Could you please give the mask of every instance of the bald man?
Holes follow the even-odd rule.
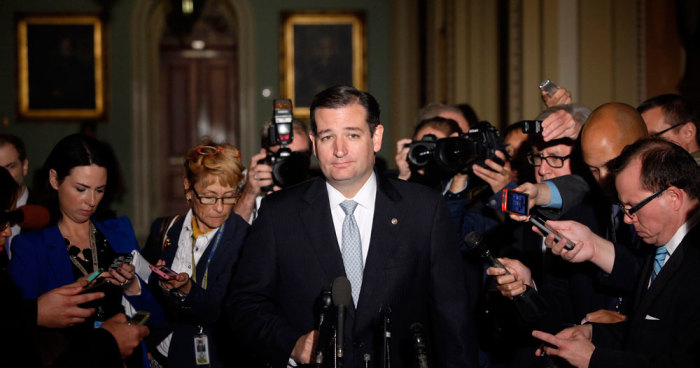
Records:
[[[581,146],[584,160],[602,189],[609,193],[610,186],[607,163],[619,156],[625,146],[629,145],[648,135],[644,121],[636,109],[629,105],[621,103],[608,103],[600,106],[592,112],[583,128],[581,135]]]

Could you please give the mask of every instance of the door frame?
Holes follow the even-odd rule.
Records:
[[[165,26],[166,9],[164,2],[138,1],[134,7],[132,15],[131,34],[132,56],[131,60],[132,70],[132,158],[133,176],[131,180],[133,203],[133,212],[131,218],[137,237],[144,238],[148,235],[150,224],[156,217],[164,215],[158,192],[162,186],[162,178],[158,175],[159,155],[161,142],[158,122],[160,118],[159,73],[159,45]],[[245,154],[253,152],[254,145],[258,143],[255,123],[255,29],[252,11],[249,0],[221,0],[232,11],[235,22],[238,52],[240,150]]]

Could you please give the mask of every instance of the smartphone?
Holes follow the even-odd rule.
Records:
[[[88,276],[86,279],[87,282],[90,283],[96,279],[104,270],[101,268],[99,268]]]
[[[130,252],[125,254],[117,254],[110,266],[110,268],[114,269],[118,268],[121,264],[130,264],[133,260],[133,256]]]
[[[552,97],[554,94],[559,88],[556,84],[551,81],[551,80],[548,79],[540,83],[539,87],[541,90],[546,92],[549,97]]]
[[[147,322],[150,317],[151,313],[146,311],[138,311],[128,320],[128,324],[133,325],[143,325]]]
[[[556,230],[550,226],[546,224],[546,220],[536,215],[530,215],[530,222],[539,228],[546,235],[554,233],[555,239],[558,243],[563,237],[567,242],[564,247],[568,250],[572,250],[574,247],[574,243],[569,239],[562,235]]]
[[[159,266],[149,265],[150,269],[160,277],[161,279],[166,280],[170,280],[174,278],[178,274],[166,266]]]
[[[521,125],[522,132],[526,134],[540,134],[542,131],[542,121],[540,120],[524,120],[519,122]]]
[[[502,190],[502,202],[501,211],[521,215],[528,215],[529,211],[529,196],[525,193],[507,189]]]

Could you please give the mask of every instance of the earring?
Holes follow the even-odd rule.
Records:
[[[188,208],[191,204],[191,199],[188,195],[188,197],[186,197],[186,205]]]

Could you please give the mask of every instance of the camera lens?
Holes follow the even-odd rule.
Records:
[[[412,163],[417,166],[421,167],[426,165],[430,162],[432,155],[432,149],[426,145],[417,144],[414,145],[409,153],[409,157]]]

